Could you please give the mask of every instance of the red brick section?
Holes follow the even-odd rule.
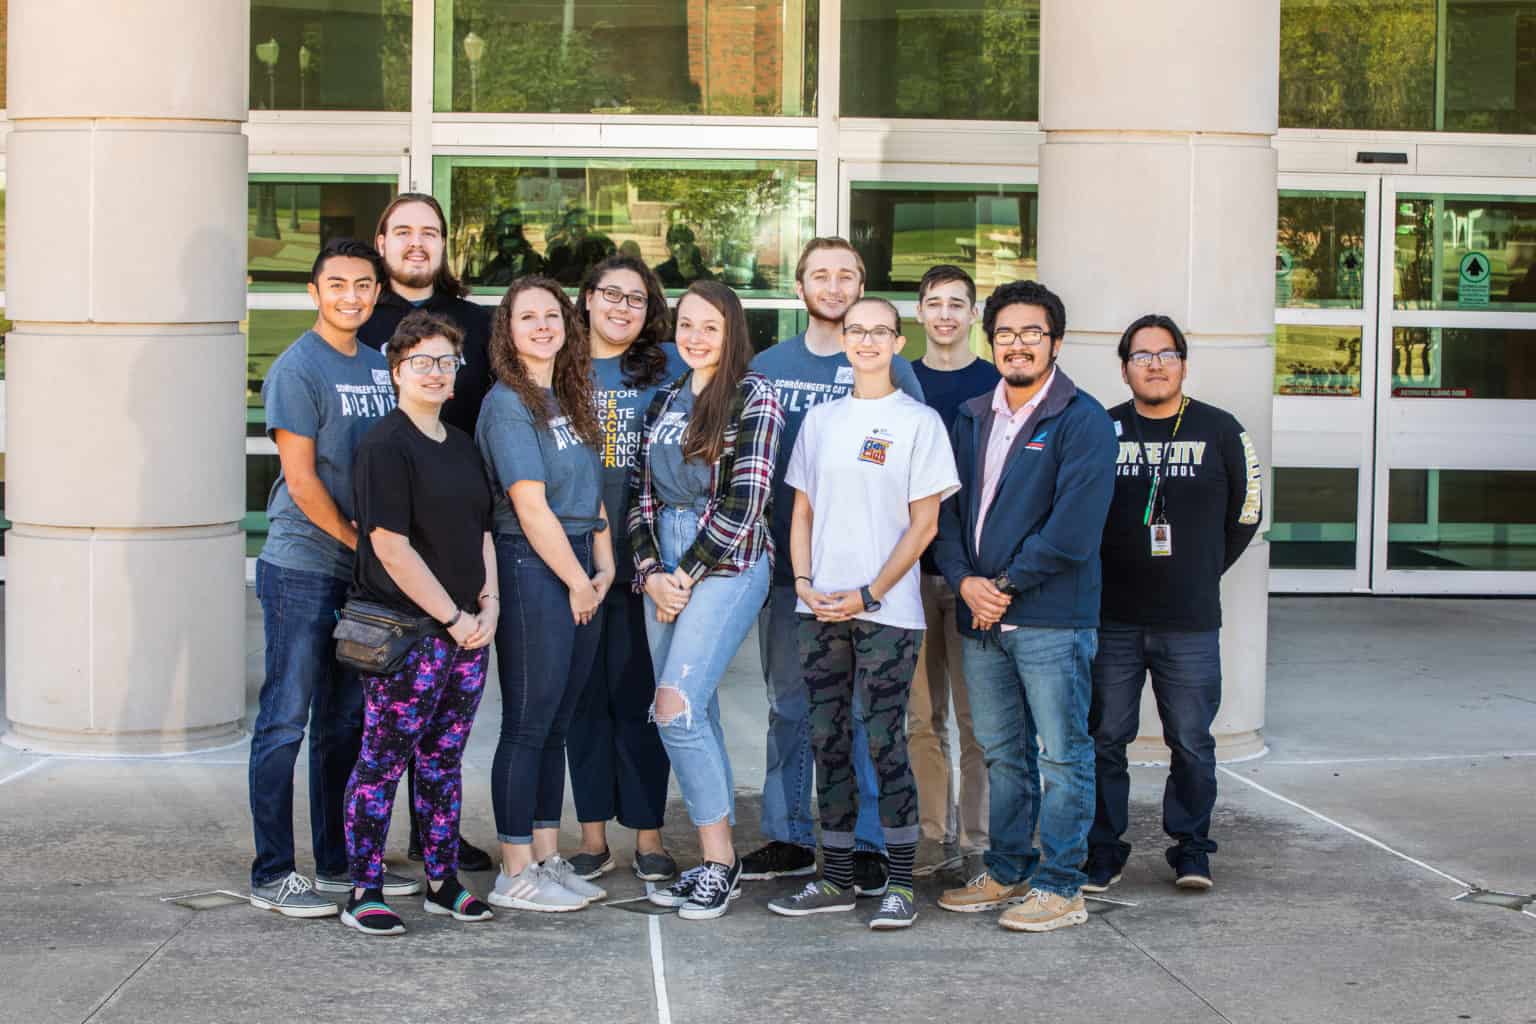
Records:
[[[781,107],[782,26],[783,8],[778,0],[687,0],[688,50],[689,76],[700,88],[702,112],[714,114],[777,114]]]

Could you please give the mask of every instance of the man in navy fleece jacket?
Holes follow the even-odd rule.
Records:
[[[1087,835],[1094,814],[1094,748],[1087,726],[1101,590],[1099,545],[1113,491],[1117,444],[1111,419],[1098,401],[1077,387],[1056,364],[1065,330],[1065,309],[1059,297],[1035,281],[1021,281],[999,287],[986,304],[982,320],[1002,379],[994,390],[962,404],[952,434],[963,489],[942,507],[934,561],[967,608],[960,628],[976,736],[984,751],[989,780],[991,849],[985,854],[986,872],[966,887],[946,892],[939,902],[944,909],[972,912],[1007,906],[999,924],[1013,931],[1046,931],[1087,921],[1081,890]],[[1039,823],[1039,850],[1032,837]]]

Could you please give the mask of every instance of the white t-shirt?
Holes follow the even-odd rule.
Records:
[[[815,406],[807,415],[791,456],[785,479],[788,486],[807,495],[813,511],[811,573],[815,590],[825,593],[858,589],[873,582],[911,523],[908,503],[937,494],[944,499],[961,489],[955,459],[938,412],[900,391],[879,399],[860,399],[851,395]],[[879,611],[857,615],[860,619],[901,628],[922,629],[925,625],[917,562],[884,597]],[[810,613],[802,600],[796,610]]]

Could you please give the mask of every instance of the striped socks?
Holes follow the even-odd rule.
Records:
[[[917,847],[916,842],[896,844],[887,841],[886,848],[889,870],[889,885],[902,887],[910,891],[913,886],[913,870]]]
[[[823,859],[823,878],[843,890],[851,889],[854,883],[854,851],[852,847],[838,848],[824,845],[822,849]]]

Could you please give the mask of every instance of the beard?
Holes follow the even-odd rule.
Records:
[[[855,300],[851,300],[843,305],[840,309],[826,304],[818,300],[807,299],[806,304],[807,310],[812,318],[834,323],[840,323],[844,316]]]
[[[1003,373],[1004,379],[1008,386],[1018,388],[1031,387],[1049,374],[1056,361],[1055,355],[1047,352],[1043,364],[1037,360],[1029,369],[1010,370]]]
[[[410,288],[423,288],[432,285],[439,268],[429,263],[426,267],[419,269],[391,262],[387,267],[391,281],[400,285]]]

